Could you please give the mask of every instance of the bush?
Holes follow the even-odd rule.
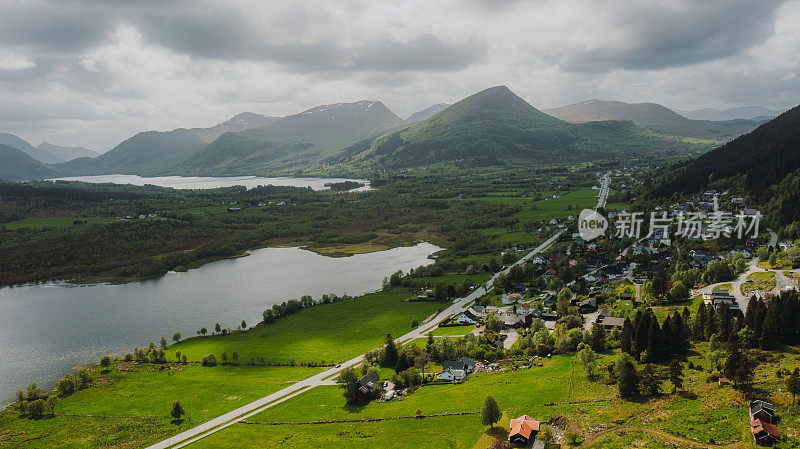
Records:
[[[202,366],[212,367],[217,365],[217,361],[215,356],[212,354],[210,354],[202,358]]]

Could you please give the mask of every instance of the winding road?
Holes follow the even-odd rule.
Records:
[[[345,369],[359,364],[363,361],[364,353],[343,363],[337,367],[327,369],[315,375],[295,383],[285,388],[190,429],[148,447],[147,449],[174,449],[181,448],[228,427],[241,420],[246,419],[317,386],[331,385],[335,376]],[[404,343],[416,339],[424,337],[441,322],[454,315],[465,311],[474,300],[487,293],[486,287],[481,286],[466,296],[455,300],[448,308],[410,332],[396,339],[396,343]],[[564,231],[561,230],[507,268],[493,275],[490,281],[484,285],[490,285],[501,273],[508,274],[512,266],[524,263],[553,244]]]

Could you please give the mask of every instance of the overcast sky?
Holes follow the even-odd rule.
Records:
[[[553,107],[594,98],[632,102],[653,101],[676,109],[719,108],[753,105],[784,109],[800,102],[800,0],[578,0],[344,1],[166,1],[158,0],[74,1],[0,0],[0,131],[16,134],[36,145],[43,140],[62,145],[73,144],[104,151],[141,130],[210,126],[243,111],[284,116],[320,104],[378,99],[402,117],[435,103],[454,101],[489,86],[504,84],[538,108]]]

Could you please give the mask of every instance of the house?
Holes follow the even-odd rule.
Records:
[[[534,420],[528,415],[523,415],[510,421],[509,442],[517,446],[524,447],[530,446],[532,441],[534,440],[539,431],[540,423]]]
[[[705,268],[712,260],[716,259],[716,256],[713,254],[703,250],[692,250],[690,253],[692,257],[692,262],[695,267]]]
[[[468,309],[460,314],[457,319],[456,322],[460,324],[476,324],[484,321],[486,314],[486,309],[484,306],[474,305]]]
[[[467,375],[465,371],[447,368],[445,368],[443,372],[438,375],[438,379],[444,381],[453,382],[457,382],[461,381],[465,379]]]
[[[774,423],[776,414],[773,404],[765,401],[758,400],[750,401],[749,408],[750,421],[760,420],[767,423]]]
[[[580,313],[590,313],[597,309],[596,302],[594,298],[588,298],[582,301],[577,304],[579,309]]]
[[[546,309],[552,309],[555,305],[557,301],[557,297],[554,295],[549,295],[548,297],[544,299],[542,303],[542,307]]]
[[[438,380],[457,382],[466,379],[469,373],[473,372],[476,366],[476,362],[468,358],[464,357],[460,359],[451,361],[446,361],[442,363],[443,368],[443,372],[438,375]]]
[[[599,310],[598,315],[598,320],[602,320],[604,318],[608,316],[610,316],[610,312],[608,309],[604,308],[603,308]]]
[[[504,326],[509,327],[522,327],[526,325],[526,315],[516,314],[502,314],[500,318]]]
[[[600,321],[600,319],[598,316],[598,320],[603,326],[606,331],[611,331],[617,328],[622,329],[624,325],[625,319],[621,317],[607,316]]]
[[[738,311],[739,309],[738,303],[735,297],[729,294],[728,290],[713,290],[710,296],[710,301],[715,310],[716,310],[725,303],[732,311]]]
[[[771,445],[777,442],[780,437],[780,433],[778,429],[775,425],[758,420],[751,421],[751,432],[757,444],[767,446]]]
[[[730,383],[729,379],[723,377],[719,377],[721,378],[718,378],[718,383],[720,387],[729,385]]]
[[[357,398],[360,400],[367,400],[370,398],[370,394],[373,388],[377,386],[379,381],[379,377],[377,373],[372,370],[362,377],[358,382],[360,386],[357,392]]]

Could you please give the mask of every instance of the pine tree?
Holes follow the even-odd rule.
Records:
[[[800,368],[795,368],[791,375],[787,378],[786,383],[787,389],[792,395],[792,405],[796,404],[795,403],[796,396],[800,391]]]
[[[681,365],[678,360],[673,359],[669,366],[669,376],[670,380],[673,384],[673,395],[678,390],[683,388],[683,370]]]
[[[623,354],[617,363],[617,375],[619,391],[621,397],[628,399],[636,397],[639,391],[639,375],[630,356]]]
[[[599,324],[600,323],[595,322],[592,326],[590,344],[591,348],[596,352],[605,352],[606,339],[604,327]]]
[[[697,341],[701,341],[705,340],[705,310],[706,308],[705,303],[701,303],[699,306],[693,329],[693,338]]]
[[[181,416],[185,414],[185,412],[180,401],[175,401],[172,406],[171,413],[170,411],[170,416],[176,421],[181,419]]]
[[[727,358],[723,368],[723,372],[728,379],[735,379],[738,370],[741,364],[742,360],[742,355],[739,348],[738,344],[733,344],[731,348],[728,358]]]
[[[622,352],[626,353],[631,354],[632,350],[633,326],[629,318],[626,318],[624,322],[623,327],[621,339],[621,348]]]
[[[387,334],[386,338],[386,342],[384,362],[384,366],[387,367],[393,368],[397,365],[398,357],[398,352],[395,344],[392,338],[391,334]]]

